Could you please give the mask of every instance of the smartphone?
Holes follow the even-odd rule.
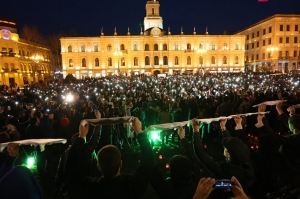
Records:
[[[97,111],[97,108],[93,108],[95,114],[96,112],[97,114],[98,109]]]
[[[216,180],[215,184],[213,186],[214,189],[231,189],[233,184],[230,180]]]

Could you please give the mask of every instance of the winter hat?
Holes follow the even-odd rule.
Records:
[[[191,161],[187,157],[180,155],[174,155],[170,160],[170,164],[169,162],[170,168],[170,172],[172,179],[179,180],[184,180],[189,179],[192,172],[192,165]]]
[[[266,152],[270,154],[276,154],[279,150],[281,145],[281,141],[279,137],[276,135],[271,134],[267,134],[265,135],[261,135],[259,138],[259,144],[260,150]]]
[[[68,126],[70,124],[70,120],[67,118],[62,118],[60,121],[61,126],[64,127]]]
[[[227,149],[229,153],[231,158],[230,162],[236,165],[239,165],[249,161],[250,157],[250,153],[246,144],[241,140],[237,138],[233,137],[224,137],[222,141],[222,145]]]

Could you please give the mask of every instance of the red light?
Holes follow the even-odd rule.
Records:
[[[254,146],[252,144],[251,149],[254,149]]]
[[[204,146],[205,150],[207,147],[206,143]]]
[[[252,135],[248,134],[248,138],[249,137]]]
[[[163,158],[162,155],[159,155],[159,159],[162,159]]]
[[[166,168],[168,169],[169,168],[169,164],[166,164]]]
[[[258,2],[268,2],[268,0],[258,0]]]

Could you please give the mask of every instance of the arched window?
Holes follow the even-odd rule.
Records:
[[[187,58],[187,65],[191,65],[191,57],[189,55]]]
[[[239,50],[239,43],[236,43],[235,46],[235,50]]]
[[[108,44],[107,49],[108,52],[111,52],[112,48],[110,44]]]
[[[109,56],[108,61],[108,66],[112,66],[112,60]]]
[[[189,42],[187,45],[187,50],[190,50],[191,48],[191,44]]]
[[[235,56],[235,64],[238,64],[239,62],[239,57],[237,56]]]
[[[160,57],[156,56],[154,58],[154,65],[159,65],[159,58]]]
[[[68,52],[72,52],[72,46],[70,44],[68,47]]]
[[[14,67],[14,64],[12,62],[10,65],[10,69],[12,70],[16,69]]]
[[[157,51],[158,49],[158,44],[154,44],[154,50]]]
[[[216,50],[216,46],[215,43],[212,43],[212,50]]]
[[[122,56],[121,61],[121,66],[125,66],[125,60]]]
[[[175,56],[175,65],[179,65],[179,61],[178,56]]]
[[[167,50],[167,44],[163,44],[163,50]]]
[[[175,50],[179,50],[179,48],[178,44],[175,44]]]
[[[203,62],[203,57],[201,55],[199,58],[199,64],[201,64],[202,66]]]
[[[133,45],[133,50],[136,51],[138,50],[138,45],[136,44]]]
[[[199,45],[199,49],[203,49],[203,44],[201,42]]]
[[[95,67],[99,67],[99,59],[97,58],[95,58]]]
[[[81,52],[85,52],[85,45],[81,45]]]
[[[82,60],[82,67],[86,67],[86,59],[84,57]]]
[[[98,46],[99,45],[94,45],[94,52],[98,52],[99,51]]]
[[[168,58],[169,57],[165,56],[163,58],[163,65],[168,65]]]
[[[73,67],[73,60],[71,59],[69,59],[69,67]]]
[[[9,68],[9,67],[8,63],[5,63],[4,66],[5,70],[8,70]]]
[[[120,50],[125,50],[125,48],[124,44],[121,44],[120,46]]]
[[[145,65],[148,65],[146,66],[150,65],[150,60],[149,56],[146,56],[145,59]]]
[[[145,44],[145,51],[149,51],[149,44]]]
[[[134,57],[134,66],[138,66],[138,58],[136,57]]]
[[[211,64],[215,64],[215,57],[213,55],[211,59]]]
[[[225,42],[223,45],[223,50],[228,50],[227,45]]]
[[[223,64],[227,64],[227,57],[225,55],[223,58]]]

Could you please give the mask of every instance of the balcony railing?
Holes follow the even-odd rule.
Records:
[[[0,52],[0,58],[1,56],[4,57],[15,57],[16,53],[2,52]]]
[[[194,52],[194,50],[192,49],[187,49],[184,51],[185,53],[190,52]]]
[[[5,72],[18,72],[19,69],[17,68],[12,68],[14,69],[8,68],[3,68],[1,69]]]

